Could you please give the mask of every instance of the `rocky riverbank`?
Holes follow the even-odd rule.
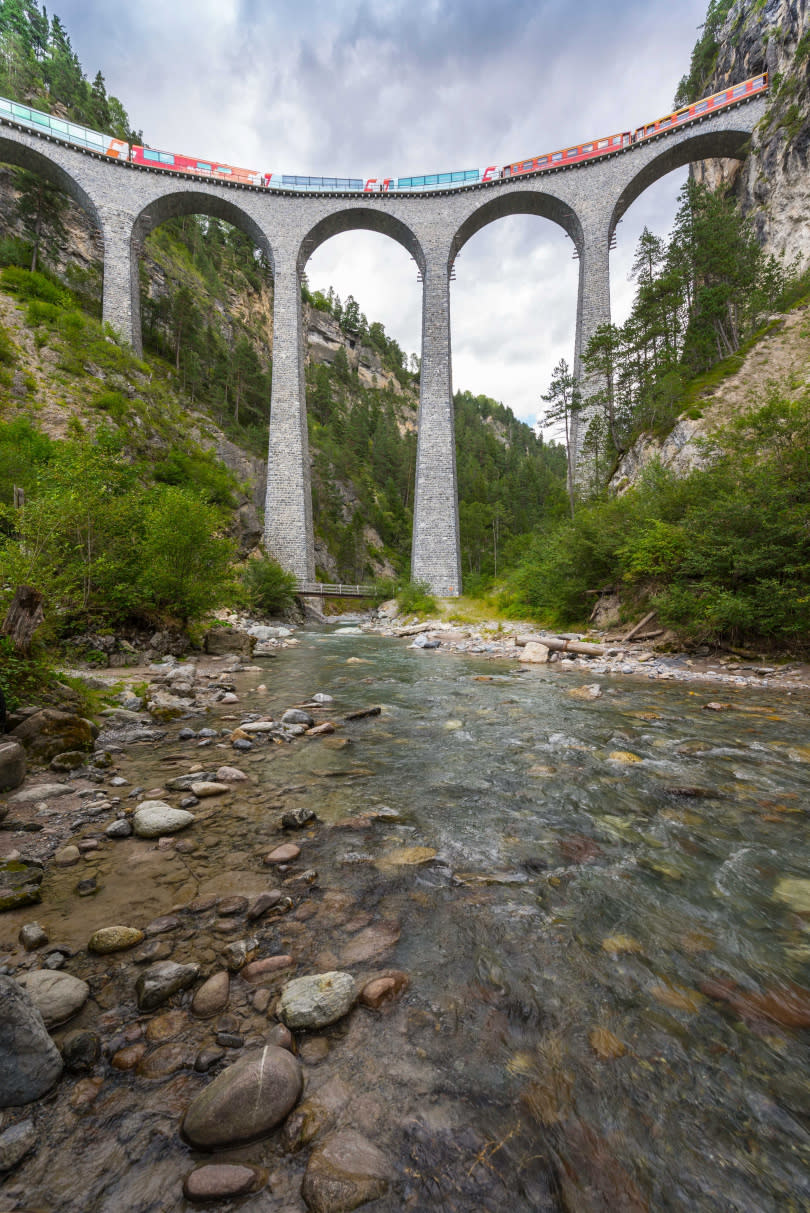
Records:
[[[332,697],[319,693],[274,715],[261,710],[264,682],[246,704],[237,688],[241,677],[269,673],[234,653],[179,662],[174,658],[128,670],[119,705],[105,710],[84,747],[61,754],[0,799],[0,897],[0,1147],[0,1170],[8,1209],[42,1202],[61,1210],[104,1208],[148,1209],[160,1186],[175,1207],[266,1193],[273,1209],[343,1211],[384,1195],[393,1179],[394,1164],[372,1140],[379,1109],[352,1109],[359,1095],[342,1080],[312,1083],[312,1076],[348,1031],[362,1051],[364,1034],[385,1030],[384,1014],[408,989],[408,975],[383,966],[401,931],[394,912],[371,914],[330,874],[314,867],[325,829],[315,810],[294,800],[295,789],[269,787],[257,773],[275,748],[302,744],[351,746],[351,730],[376,709],[330,715]],[[103,1166],[87,1162],[80,1197],[59,1191],[67,1152],[82,1154],[81,1125],[108,1126]],[[26,711],[17,727],[35,750],[42,712]],[[362,831],[387,818],[383,809],[339,825]],[[296,639],[285,629],[260,641],[267,655]],[[123,1172],[151,1153],[153,1160],[128,1186],[109,1169]],[[154,786],[137,784],[145,768],[170,768]],[[265,1139],[276,1128],[274,1147],[252,1153],[246,1143]],[[250,817],[251,837],[239,840],[239,821]],[[154,1138],[172,1144],[155,1157]]]
[[[325,811],[328,784],[362,785],[372,772],[356,760],[380,707],[350,700],[369,679],[350,639],[371,631],[423,650],[419,661],[449,655],[488,659],[511,671],[550,665],[543,678],[573,675],[562,696],[598,699],[613,675],[704,684],[705,709],[731,708],[714,691],[769,687],[787,694],[806,690],[805,670],[661,653],[601,636],[603,652],[588,658],[524,644],[527,625],[458,626],[439,620],[418,622],[384,615],[346,619],[337,624],[342,704],[318,690],[279,705],[272,656],[306,642],[306,633],[232,617],[208,653],[91,674],[116,699],[93,723],[57,709],[27,709],[9,719],[29,767],[0,800],[0,1076],[0,1169],[10,1210],[43,1204],[69,1213],[114,1207],[143,1211],[236,1201],[276,1213],[335,1212],[377,1200],[379,1209],[422,1208],[408,1184],[390,1094],[380,1097],[380,1057],[397,1057],[397,1081],[412,1094],[414,1082],[437,1086],[424,1069],[426,1041],[444,1030],[444,1012],[421,1000],[418,977],[390,965],[406,921],[424,897],[411,877],[437,856],[425,845],[393,845],[398,815],[366,794],[350,814]],[[457,1208],[505,1208],[476,1159],[487,1143],[466,1128],[464,1139],[451,1135],[441,1149],[465,1152],[468,1189]],[[326,756],[316,784],[291,779],[284,760],[304,747]],[[476,902],[491,880],[525,879],[507,872],[481,878],[464,872],[452,880]],[[421,1158],[437,1148],[421,1122],[411,1125]],[[783,881],[785,898],[802,909],[806,881]],[[599,852],[579,839],[574,862]],[[642,759],[613,747],[608,763]],[[534,763],[528,775],[548,777],[553,766]],[[83,1190],[68,1188],[78,1158]],[[444,725],[463,737],[460,720]]]

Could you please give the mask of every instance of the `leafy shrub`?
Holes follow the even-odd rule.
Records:
[[[270,557],[264,556],[259,559],[250,561],[242,573],[242,581],[250,606],[268,615],[279,614],[291,608],[295,601],[296,579],[294,575],[283,569],[281,565]]]
[[[26,698],[35,694],[52,680],[52,674],[42,657],[36,654],[27,658],[17,653],[10,639],[0,635],[0,691],[4,698],[7,710],[14,711]]]
[[[397,600],[400,613],[434,613],[437,609],[437,603],[427,583],[423,581],[410,581],[401,588],[397,596]]]

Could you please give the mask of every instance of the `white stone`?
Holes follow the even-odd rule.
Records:
[[[182,831],[196,820],[194,815],[186,810],[176,809],[161,800],[142,801],[137,807],[133,816],[133,828],[136,835],[143,838],[153,838]]]

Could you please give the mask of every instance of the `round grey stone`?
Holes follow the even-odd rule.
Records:
[[[266,1046],[247,1053],[238,1061],[221,1072],[208,1087],[193,1100],[184,1117],[182,1128],[183,1134],[192,1145],[202,1149],[212,1149],[247,1142],[264,1136],[284,1119],[298,1100],[302,1087],[301,1066],[291,1053],[275,1046]]]
[[[44,968],[19,975],[18,982],[28,994],[41,1015],[46,1027],[51,1028],[67,1021],[80,1010],[89,996],[90,990],[88,984],[82,980],[67,973]]]
[[[133,827],[136,835],[147,839],[175,833],[185,829],[195,821],[194,815],[184,810],[174,808],[162,801],[153,800],[141,802],[136,809],[133,818]]]
[[[348,1013],[357,999],[358,991],[354,978],[347,972],[333,971],[325,973],[293,979],[282,988],[277,1016],[291,1029],[312,1029],[324,1027],[338,1020]]]

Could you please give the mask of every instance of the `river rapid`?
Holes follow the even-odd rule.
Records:
[[[810,883],[808,702],[806,695],[745,688],[717,688],[538,667],[409,649],[405,642],[337,628],[301,630],[298,645],[232,676],[239,702],[169,726],[165,740],[131,745],[114,758],[125,808],[194,766],[235,765],[250,777],[226,796],[201,803],[183,849],[134,838],[109,842],[101,832],[111,815],[78,819],[72,840],[100,839],[76,869],[49,868],[40,906],[1,915],[0,940],[11,973],[23,963],[16,931],[34,918],[74,951],[66,970],[90,982],[92,997],[73,1023],[99,1033],[105,1050],[89,1076],[67,1075],[35,1112],[40,1144],[5,1180],[1,1208],[109,1213],[187,1210],[181,1182],[194,1165],[212,1159],[182,1142],[179,1120],[192,1098],[239,1050],[228,1050],[207,1075],[191,1068],[216,1027],[188,1016],[189,992],[155,1016],[139,1015],[132,996],[133,964],[125,954],[93,958],[84,950],[94,929],[119,922],[142,928],[164,914],[177,924],[157,933],[177,961],[196,960],[207,976],[235,930],[214,913],[187,909],[215,896],[254,895],[276,884],[292,904],[258,931],[261,955],[290,954],[296,975],[346,968],[359,979],[392,969],[408,974],[409,988],[381,1012],[358,1007],[331,1028],[297,1035],[308,1099],[324,1091],[324,1132],[349,1126],[370,1139],[390,1161],[393,1179],[387,1194],[365,1206],[376,1211],[714,1211],[798,1213],[810,1207]],[[281,1213],[306,1213],[301,1187],[311,1148],[278,1130],[267,1139],[216,1154],[216,1161],[251,1163],[270,1174],[262,1191],[220,1207]],[[249,713],[274,717],[319,691],[334,698],[317,716],[339,725],[334,735],[234,751],[229,735]],[[234,978],[229,1025],[250,1047],[273,1025],[273,1000],[261,1011]],[[268,871],[261,858],[283,837],[281,812],[312,808],[319,820],[294,836],[302,855],[281,872]],[[214,744],[178,740],[179,729],[223,729]],[[123,1048],[143,1045],[134,1064],[120,1069],[110,1061]],[[378,705],[381,714],[344,723],[347,712]],[[77,897],[77,881],[96,879],[96,896]]]

